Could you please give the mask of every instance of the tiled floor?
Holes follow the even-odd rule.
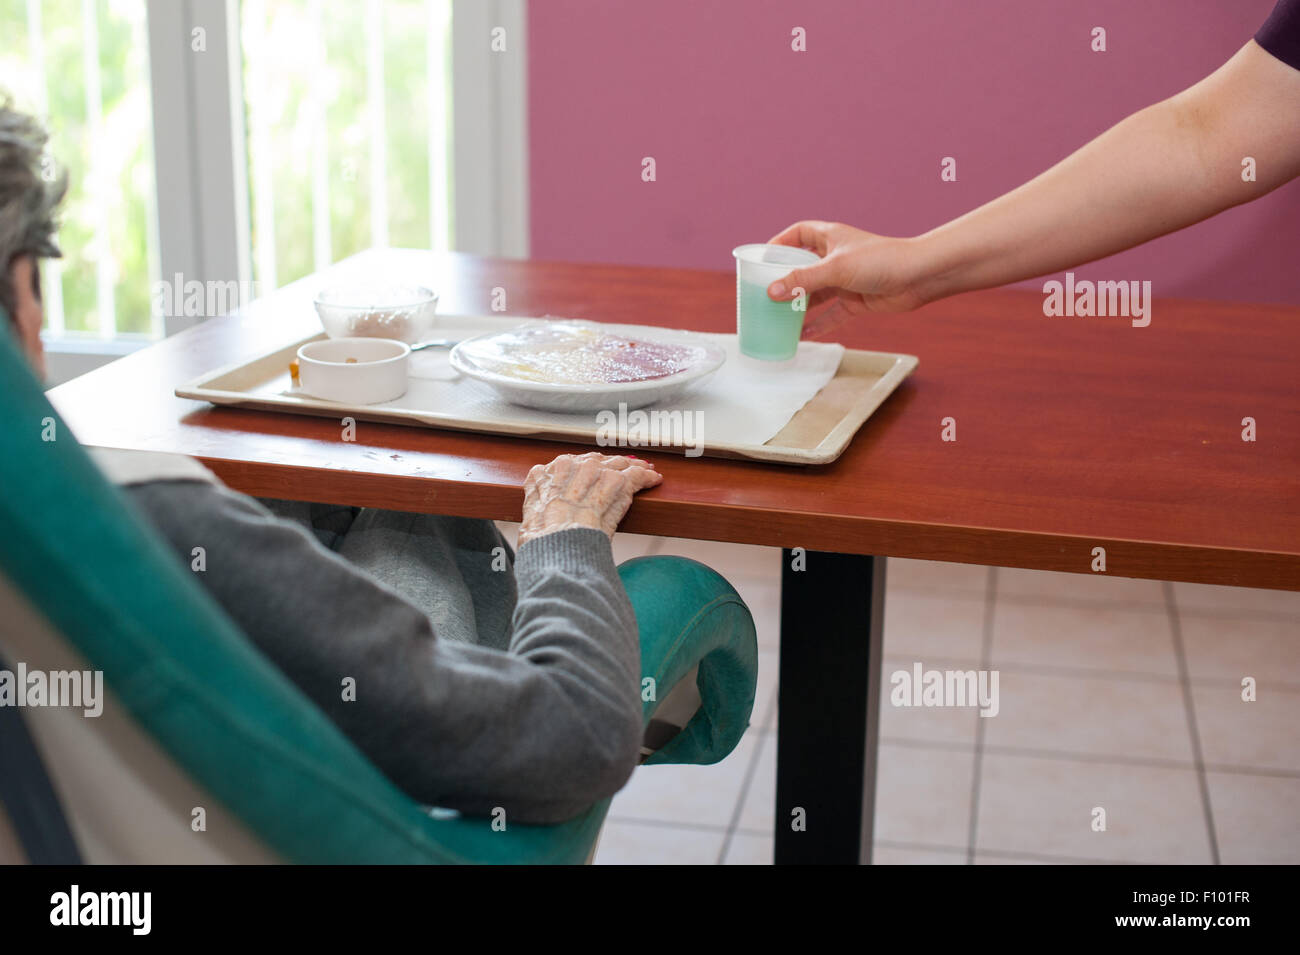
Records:
[[[875,862],[889,864],[1155,863],[1300,863],[1300,594],[896,560],[888,568]],[[614,801],[595,858],[596,863],[769,863],[773,847],[779,551],[766,548],[622,535],[615,541],[618,560],[653,552],[688,555],[711,565],[731,581],[755,614],[760,650],[759,686],[752,725],[738,749],[718,766],[644,766]],[[994,669],[1000,673],[1000,712],[985,720],[968,708],[890,707],[888,674],[919,661],[928,669]],[[1243,679],[1255,681],[1256,701],[1243,702]],[[1096,808],[1105,809],[1105,831],[1093,831]]]

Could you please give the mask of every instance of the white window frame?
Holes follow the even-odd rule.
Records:
[[[238,0],[146,0],[152,106],[159,269],[161,280],[247,283],[252,276]],[[453,196],[456,250],[491,256],[527,257],[529,250],[527,109],[527,0],[452,0]],[[46,342],[50,379],[60,382],[147,344],[134,340],[91,341],[51,336]],[[167,336],[183,330],[202,319],[167,316],[163,330]],[[505,29],[506,51],[492,52],[493,29]],[[204,52],[191,51],[195,29],[203,29]]]
[[[242,283],[251,279],[246,152],[243,125],[242,71],[238,24],[238,0],[148,0],[147,11],[159,245],[160,277],[166,283],[181,274],[184,282],[234,281]],[[164,332],[169,336],[200,321],[194,317],[166,317]],[[192,37],[203,30],[204,52],[191,51]]]
[[[527,24],[525,0],[453,0],[453,156],[456,249],[483,255],[527,258],[529,251]],[[498,27],[504,29],[505,52],[492,52],[492,32]]]

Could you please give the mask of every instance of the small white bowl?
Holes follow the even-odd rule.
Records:
[[[403,342],[381,338],[333,338],[306,343],[298,349],[299,374],[302,390],[316,397],[346,404],[372,404],[396,399],[406,393],[408,381],[407,376],[410,347]]]
[[[313,303],[326,333],[332,338],[355,337],[374,337],[396,339],[412,344],[435,336],[437,294],[424,286],[386,285],[354,285],[325,289],[316,296]]]

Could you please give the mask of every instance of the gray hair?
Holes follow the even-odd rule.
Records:
[[[15,258],[25,255],[38,259],[62,255],[54,239],[57,229],[57,209],[67,190],[66,172],[56,168],[45,152],[48,135],[37,119],[14,109],[8,96],[0,96],[0,303],[13,317],[15,298],[10,278],[11,265]]]

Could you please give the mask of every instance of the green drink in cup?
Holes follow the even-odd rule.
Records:
[[[772,302],[766,291],[770,283],[787,275],[791,270],[818,262],[820,257],[808,250],[787,246],[767,244],[746,244],[732,250],[737,264],[737,324],[740,351],[744,355],[762,360],[783,361],[794,357],[801,334],[805,313],[798,298],[787,302]]]

